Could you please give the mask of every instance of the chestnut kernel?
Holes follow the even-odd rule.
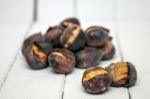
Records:
[[[108,33],[109,35],[109,30],[101,26],[92,26],[88,28],[85,30],[86,42],[86,44],[89,46],[96,47],[100,47],[104,45],[105,45],[106,42],[110,40],[108,39],[110,39]]]
[[[65,29],[60,26],[55,26],[53,27],[49,27],[49,29],[48,29],[46,34],[45,35],[45,40],[51,44],[54,46],[52,47],[58,47],[60,45],[59,41],[60,37],[64,30]]]
[[[110,64],[107,68],[108,73],[109,72],[112,77],[112,84],[111,84],[112,86],[121,87],[129,87],[134,85],[137,79],[137,72],[134,65],[132,63],[128,62],[116,62],[118,63],[114,63]]]
[[[103,55],[102,60],[108,60],[113,58],[115,54],[115,48],[111,41],[109,41],[102,47],[100,47],[100,49]]]
[[[64,20],[59,24],[65,28],[72,24],[80,25],[80,23],[78,19],[76,18],[68,18]]]
[[[22,53],[24,54],[27,48],[31,46],[34,42],[40,41],[44,41],[44,38],[42,34],[41,33],[38,33],[34,34],[25,39],[22,45]]]
[[[91,67],[92,66],[96,66],[98,64],[102,57],[102,54],[100,50],[96,48],[89,47],[85,47],[85,48],[81,50],[76,53],[76,66],[80,68],[85,68],[83,69]]]
[[[105,92],[111,84],[112,80],[110,75],[109,74],[104,68],[98,67],[90,67],[92,68],[88,68],[84,73],[82,79],[82,86],[84,87],[85,91],[89,92],[90,93],[94,93],[96,94]]]
[[[54,49],[50,54],[48,58],[48,61],[50,65],[54,70],[55,72],[59,73],[64,74],[72,72],[75,66],[75,58],[74,54],[70,51],[66,49]]]
[[[78,25],[74,24],[71,24],[73,25],[68,26],[63,33],[60,38],[60,42],[63,47],[68,49],[74,51],[78,50],[84,47],[85,43],[85,36],[82,30]]]
[[[27,48],[24,54],[26,60],[29,65],[32,69],[40,69],[44,68],[48,66],[48,60],[47,62],[48,57],[48,54],[51,52],[52,48],[52,47],[49,43],[45,42],[36,42],[34,43]]]

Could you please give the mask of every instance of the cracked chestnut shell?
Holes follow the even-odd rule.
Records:
[[[90,67],[92,68],[88,68],[84,73],[82,79],[82,85],[87,92],[96,94],[101,93],[106,91],[111,84],[112,80],[110,75],[109,74],[104,68],[98,67]]]
[[[100,47],[100,49],[103,55],[102,60],[108,60],[113,58],[115,54],[115,48],[112,42],[110,41],[109,41],[102,47]]]
[[[100,50],[96,48],[88,47],[86,47],[76,53],[76,66],[80,68],[85,68],[83,69],[88,68],[94,66],[96,66],[102,58],[102,54]]]
[[[64,28],[58,25],[59,26],[49,27],[49,29],[47,31],[46,35],[45,33],[45,40],[51,44],[54,46],[52,47],[59,47],[60,45],[59,41],[60,37],[64,30]]]
[[[28,46],[29,48],[34,42],[43,41],[44,41],[44,37],[40,32],[35,34],[34,34],[25,39],[22,45],[22,53],[24,54],[27,48],[28,50]]]
[[[78,25],[74,24],[73,24],[69,26],[68,26],[63,33],[60,38],[60,42],[63,47],[73,51],[76,51],[84,47],[85,43],[85,36],[82,30]]]
[[[108,34],[109,34],[109,30],[101,26],[92,26],[88,28],[85,30],[86,42],[86,44],[89,46],[96,47],[100,47],[106,44],[107,40],[108,42],[110,38]]]
[[[43,42],[35,42],[27,48],[24,54],[24,56],[27,62],[32,69],[40,69],[44,68],[48,66],[48,60],[47,62],[48,58],[48,54],[51,52],[52,48],[52,47],[49,43],[45,42],[41,41]]]
[[[65,28],[72,24],[75,24],[80,25],[80,23],[78,19],[76,18],[68,18],[64,20],[59,24]]]
[[[134,85],[137,79],[137,72],[134,65],[132,63],[128,62],[116,62],[118,63],[114,63],[110,64],[107,68],[108,73],[109,72],[112,77],[112,86],[121,87],[129,87]]]
[[[64,74],[72,72],[75,66],[75,58],[74,54],[70,51],[66,49],[54,49],[51,53],[48,58],[48,61],[50,65],[54,70],[55,72],[59,73]]]

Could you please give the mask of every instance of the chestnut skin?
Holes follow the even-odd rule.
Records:
[[[109,30],[101,26],[92,26],[88,28],[87,28],[84,33],[85,33],[86,39],[86,44],[89,46],[96,47],[100,47],[106,44],[107,40],[108,42],[109,40],[110,39],[108,33],[109,35]]]
[[[72,24],[75,24],[80,26],[80,23],[78,19],[74,17],[70,18],[68,18],[63,20],[63,21],[59,24],[65,28]]]
[[[22,53],[24,54],[26,50],[26,49],[30,49],[27,47],[30,47],[34,42],[43,41],[45,40],[43,34],[42,36],[41,32],[37,33],[36,33],[30,36],[25,39],[22,45]]]
[[[60,37],[64,30],[64,28],[62,26],[58,25],[59,26],[49,27],[46,34],[45,35],[45,40],[51,44],[54,46],[52,47],[59,47],[60,45],[59,41]]]
[[[115,54],[115,50],[116,51],[114,46],[112,42],[110,41],[109,41],[102,47],[100,47],[100,49],[103,55],[102,60],[108,60],[113,58]]]
[[[64,31],[60,38],[60,43],[63,47],[68,49],[72,51],[76,51],[84,47],[85,43],[85,36],[82,30],[79,26],[75,24],[72,24],[68,26]]]
[[[48,54],[51,52],[52,48],[52,47],[49,43],[45,42],[41,41],[43,42],[35,42],[27,48],[25,52],[24,51],[24,56],[27,62],[30,67],[30,68],[35,69],[40,69],[44,68],[48,66],[48,60],[47,62],[48,58]]]
[[[103,68],[101,67],[90,67],[92,68],[88,68],[84,73],[82,79],[82,85],[84,88],[86,92],[95,94],[102,93],[108,90],[108,87],[111,85],[112,79],[108,72]]]
[[[91,67],[91,66],[95,66],[99,63],[102,58],[103,55],[102,54],[100,50],[96,48],[88,47],[86,47],[76,53],[76,66],[79,68],[85,69]]]
[[[61,49],[63,48],[59,49],[61,48],[57,49],[59,48],[55,49],[52,51],[48,57],[48,61],[50,66],[52,67],[55,72],[62,74],[66,74],[72,72],[74,68],[76,63],[75,62],[75,57],[73,53],[67,49]]]
[[[108,72],[109,72],[112,77],[112,81],[113,80],[111,85],[117,87],[129,87],[133,86],[136,82],[137,78],[137,72],[134,65],[133,64],[129,62],[125,62],[121,61],[122,62],[118,62],[110,64],[107,68],[106,68]]]

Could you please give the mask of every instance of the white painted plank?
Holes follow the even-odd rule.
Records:
[[[50,67],[49,67],[46,69],[38,70],[34,70],[30,69],[25,61],[25,60],[20,52],[13,66],[12,70],[11,70],[7,79],[0,93],[0,99],[61,99],[64,80],[65,76],[63,75],[54,73]],[[36,32],[39,32],[39,30],[44,31],[46,30],[49,24],[39,24],[37,23],[29,33],[28,36]]]
[[[64,19],[65,18],[74,16],[73,15],[73,0],[39,0],[38,5],[38,21],[42,21],[49,22],[49,23],[54,22],[54,24],[56,24],[60,21]]]
[[[72,73],[68,75],[67,74],[66,81],[64,89],[64,99],[70,99],[70,96],[73,99],[110,99],[110,97],[114,99],[128,99],[128,93],[126,88],[118,88],[110,87],[108,91],[106,93],[102,94],[90,94],[85,92],[82,86],[81,81],[83,73],[86,70],[82,69],[74,69],[76,70]],[[82,24],[86,27],[90,25],[90,24],[92,25],[97,24],[95,25],[100,25],[105,26],[111,30],[111,35],[112,35],[114,39],[113,38],[113,42],[116,48],[116,52],[117,51],[115,55],[114,59],[108,61],[104,61],[99,64],[98,66],[106,67],[107,66],[111,63],[114,62],[119,61],[121,60],[119,51],[117,41],[116,43],[117,37],[116,39],[115,32],[116,32],[114,26],[114,24],[112,23],[101,23],[98,21],[95,22],[85,23]]]
[[[117,5],[116,3],[117,8],[116,6],[117,10],[116,8],[117,12],[117,16],[119,20],[144,20],[142,19],[147,20],[147,19],[150,20],[150,12],[149,14],[150,10],[150,0],[116,0],[117,2],[116,1]]]
[[[16,23],[14,24],[0,24],[0,36],[1,34],[0,39],[0,58],[1,62],[0,63],[0,87],[2,83],[4,79],[4,78],[6,75],[10,66],[13,61],[13,59],[14,59],[19,47],[21,44],[23,38],[26,32],[29,27],[29,23],[27,24],[23,23],[21,24]]]
[[[150,96],[149,91],[150,93],[150,89],[149,85],[150,81],[149,77],[150,75],[149,69],[150,71],[150,63],[149,59],[150,51],[150,43],[149,45],[150,39],[150,21],[136,21],[128,22],[130,21],[122,22],[123,21],[119,22],[117,26],[118,30],[117,29],[123,53],[124,60],[132,62],[136,67],[138,75],[138,79],[136,85],[130,88],[131,98],[132,99],[142,99],[140,98],[148,99]]]
[[[14,22],[12,23],[21,22],[29,22],[27,23],[31,22],[33,15],[33,0],[0,0],[0,22],[8,22],[10,23]]]
[[[93,22],[91,21],[99,21],[99,22],[104,20],[109,21],[107,20],[111,21],[110,20],[112,21],[113,20],[115,16],[114,13],[115,15],[114,10],[114,1],[116,0],[77,0],[77,16],[84,22],[89,21]]]

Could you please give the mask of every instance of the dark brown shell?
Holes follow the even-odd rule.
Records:
[[[48,61],[50,65],[54,70],[55,72],[59,73],[64,74],[72,72],[75,66],[75,58],[74,54],[70,51],[66,49],[54,49],[51,53],[48,58]],[[62,54],[62,56],[52,54],[55,52]]]
[[[49,29],[48,29],[46,34],[45,35],[45,40],[51,44],[54,46],[52,47],[56,47],[60,46],[59,40],[61,35],[62,35],[62,34],[64,30],[65,29],[60,26],[55,26],[53,27],[49,27]]]
[[[80,28],[79,33],[78,35],[72,43],[69,43],[69,47],[68,45],[67,49],[74,51],[76,51],[84,47],[85,43],[85,36],[82,30],[78,25],[73,24],[71,25],[66,29],[65,30],[61,36],[60,38],[60,42],[63,47],[66,48],[65,46],[65,45],[69,38],[70,39],[72,36],[73,32],[76,28]]]
[[[103,27],[99,26],[92,26],[90,27],[85,30],[86,42],[86,44],[89,46],[96,47],[100,47],[106,44],[107,40],[108,42],[109,40],[110,39],[108,33],[109,35],[109,30]]]
[[[64,20],[59,24],[65,28],[69,26],[71,24],[75,24],[80,25],[80,23],[78,19],[76,18],[68,18]],[[67,23],[69,24],[64,24]]]
[[[94,70],[97,69],[104,69],[100,67],[96,67],[94,68],[90,68],[85,71],[83,75],[82,82],[82,86],[84,87],[85,91],[86,91],[90,93],[99,94],[97,93],[102,93],[108,90],[108,88],[111,84],[112,80],[110,75],[107,73],[103,74],[99,74],[95,76],[89,80],[85,81],[83,81],[83,79],[88,72],[89,74],[89,72]]]
[[[94,66],[96,66],[102,58],[102,54],[100,50],[96,48],[89,47],[85,47],[85,48],[81,50],[76,53],[76,66],[80,68],[85,68],[83,69],[88,68]]]

